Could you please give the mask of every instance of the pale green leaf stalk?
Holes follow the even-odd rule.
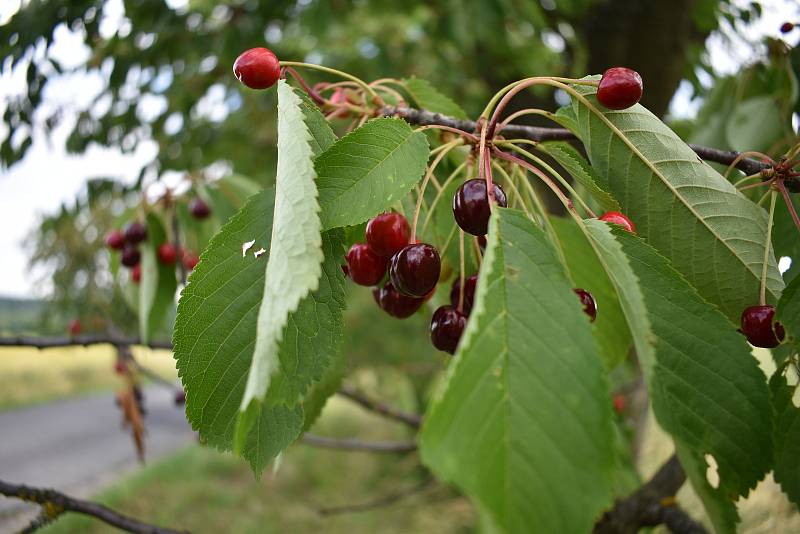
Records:
[[[313,163],[314,153],[311,143],[312,137],[306,125],[300,99],[285,81],[278,81],[278,158],[276,178],[276,196],[270,252],[266,267],[266,280],[258,316],[256,342],[246,386],[240,409],[242,413],[237,424],[235,447],[237,451],[255,420],[258,402],[264,399],[272,377],[279,365],[278,348],[289,314],[296,309],[302,299],[317,288],[322,271],[323,255],[316,176]]]

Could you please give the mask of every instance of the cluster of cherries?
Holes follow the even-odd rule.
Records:
[[[141,270],[139,245],[147,239],[147,230],[145,225],[138,221],[133,221],[125,226],[122,230],[116,229],[108,233],[105,239],[106,246],[112,250],[121,252],[121,264],[131,270],[131,278],[133,282],[138,284],[141,279]],[[187,271],[192,271],[199,261],[198,255],[190,250],[181,250],[172,243],[166,242],[158,246],[157,253],[159,261],[165,265],[174,265],[180,252],[182,264]],[[211,208],[206,202],[198,198],[194,198],[189,207],[191,215],[197,219],[206,219],[211,213]]]

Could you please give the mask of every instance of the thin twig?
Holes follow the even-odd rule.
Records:
[[[416,443],[412,441],[365,441],[347,438],[334,438],[307,433],[305,433],[301,441],[306,444],[318,447],[341,450],[356,451],[387,453],[407,453],[415,451],[417,447]]]
[[[422,492],[432,486],[433,478],[427,478],[418,484],[407,489],[385,495],[369,501],[339,506],[329,507],[325,507],[317,509],[317,513],[322,516],[328,516],[368,511],[379,508],[391,505],[401,500]]]
[[[351,386],[344,385],[339,389],[338,394],[358,404],[368,410],[389,418],[403,423],[413,428],[419,428],[423,418],[419,415],[400,411],[378,400],[369,397]]]
[[[157,349],[172,349],[172,343],[168,341],[152,341],[146,344],[142,344],[138,338],[125,338],[113,336],[106,334],[67,336],[48,337],[24,336],[4,337],[0,338],[0,347],[32,347],[40,349],[73,346],[87,346],[101,344],[109,344],[114,346],[131,345],[139,345]]]
[[[115,511],[101,504],[74,498],[52,489],[37,488],[7,482],[0,480],[0,494],[12,498],[35,503],[41,505],[48,516],[56,517],[65,512],[75,512],[93,517],[125,531],[141,534],[176,534],[183,531],[168,529],[145,523]]]
[[[385,106],[381,111],[384,116],[400,116],[412,124],[421,125],[442,125],[469,132],[475,132],[477,123],[474,121],[457,119],[453,117],[418,109],[398,106]],[[566,129],[509,124],[503,128],[503,134],[507,137],[511,135],[536,141],[577,140],[573,133]],[[740,152],[723,150],[695,144],[687,145],[700,157],[705,160],[726,165],[730,165],[740,156]],[[772,165],[750,158],[742,158],[736,163],[736,167],[748,175],[757,173]]]

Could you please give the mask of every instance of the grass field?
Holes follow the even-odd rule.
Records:
[[[96,345],[89,347],[71,347],[40,350],[25,347],[0,348],[0,410],[69,397],[94,391],[114,389],[120,385],[120,379],[114,372],[113,367],[117,353],[112,346]],[[157,351],[136,347],[133,353],[140,363],[165,378],[173,380],[178,378],[170,351]]]

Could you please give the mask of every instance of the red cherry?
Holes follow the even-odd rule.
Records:
[[[134,245],[145,241],[147,237],[147,230],[143,223],[136,221],[127,224],[124,230],[124,238],[125,242]]]
[[[784,22],[780,27],[780,32],[784,34],[786,34],[790,32],[794,29],[794,24],[790,22]]]
[[[600,220],[621,226],[627,231],[631,233],[636,233],[636,229],[634,224],[628,217],[621,213],[616,211],[612,211],[604,213],[599,219]]]
[[[141,255],[139,251],[134,245],[126,244],[122,252],[121,259],[121,263],[126,267],[131,268],[135,266],[139,263]]]
[[[616,67],[606,70],[601,79],[598,86],[597,97],[598,101],[605,107],[609,109],[616,110],[626,109],[638,103],[641,98],[643,91],[643,84],[642,79],[638,72],[624,67]]]
[[[400,319],[404,319],[411,316],[423,305],[427,298],[420,298],[410,297],[403,294],[396,290],[391,281],[387,281],[382,288],[375,287],[372,289],[373,297],[380,308],[393,317]]]
[[[394,287],[403,294],[414,297],[424,297],[434,289],[439,279],[441,268],[441,263],[439,255],[435,248],[431,245],[423,243],[409,244],[392,257],[389,269],[390,277]]]
[[[203,200],[199,198],[194,198],[191,202],[189,207],[191,215],[195,218],[201,220],[207,218],[211,213],[211,209],[207,203]]]
[[[141,264],[137,263],[133,268],[131,272],[131,278],[134,283],[139,284],[141,280]]]
[[[74,319],[69,322],[68,327],[68,331],[71,336],[75,336],[80,334],[82,327],[80,322],[78,319]]]
[[[597,307],[596,302],[591,293],[583,289],[577,288],[572,290],[578,295],[580,300],[583,307],[584,312],[590,317],[590,321],[593,322],[596,320],[597,312]]]
[[[123,375],[127,373],[128,369],[127,365],[124,361],[120,360],[117,360],[114,365],[114,369],[117,374]]]
[[[369,246],[376,254],[389,258],[409,243],[410,233],[411,233],[409,223],[403,215],[398,213],[384,213],[370,220],[366,228],[366,240]]]
[[[779,345],[786,335],[783,326],[778,322],[773,322],[775,312],[775,308],[770,305],[758,305],[746,308],[743,312],[741,318],[741,327],[740,331],[746,336],[749,343],[754,346],[765,348],[773,348]]]
[[[620,394],[615,394],[613,397],[613,407],[616,413],[621,414],[624,412],[627,405],[627,400],[624,395]]]
[[[192,271],[196,266],[199,262],[199,257],[194,253],[190,251],[184,251],[182,258],[182,262],[184,267],[187,271]]]
[[[107,247],[113,250],[121,250],[124,246],[125,242],[125,238],[123,233],[119,230],[114,229],[106,235],[105,242]]]
[[[388,261],[387,259],[376,254],[367,244],[362,243],[358,243],[351,246],[346,256],[347,265],[350,278],[357,284],[365,286],[371,286],[375,285],[382,280],[386,272]]]
[[[174,264],[176,260],[177,256],[177,251],[174,245],[170,243],[162,243],[158,248],[157,252],[159,260],[162,264],[169,265]]]
[[[265,89],[274,85],[280,77],[280,66],[279,61],[275,54],[268,49],[261,47],[248,49],[239,55],[235,61],[233,67],[233,71],[237,79],[246,86],[252,89]]]
[[[462,184],[454,195],[452,207],[455,219],[460,228],[466,232],[476,236],[484,236],[487,232],[489,219],[491,213],[485,179],[471,179]],[[507,198],[502,188],[497,184],[493,184],[495,202],[502,207],[507,207]]]
[[[478,275],[474,274],[465,279],[462,314],[469,316],[473,305]],[[450,294],[450,301],[453,307],[458,308],[458,304],[460,295],[461,281],[459,276],[454,282]]]
[[[174,398],[174,404],[177,406],[185,405],[186,397],[185,391],[181,389],[176,392]]]
[[[453,354],[455,353],[457,346],[467,322],[467,317],[453,307],[447,305],[439,308],[435,311],[432,320],[430,329],[432,343],[438,349]]]

